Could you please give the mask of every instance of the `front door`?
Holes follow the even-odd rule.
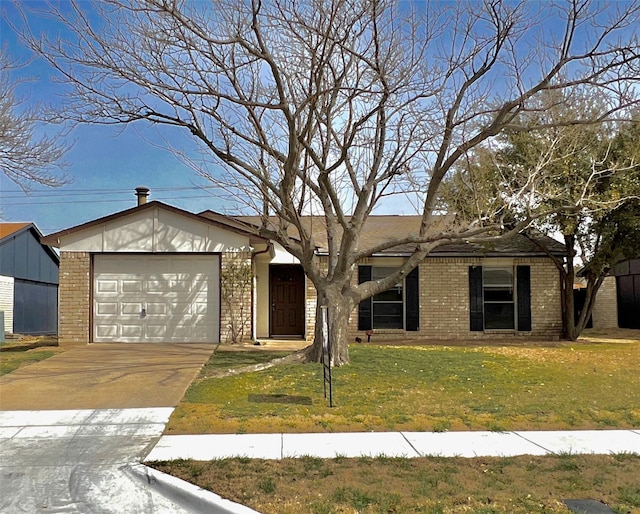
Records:
[[[305,315],[305,296],[304,291],[305,277],[302,267],[298,265],[271,265],[270,270],[270,302],[271,306],[270,321],[270,331],[271,337],[304,337]]]

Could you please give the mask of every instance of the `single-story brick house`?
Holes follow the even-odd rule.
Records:
[[[252,216],[232,218],[211,211],[195,214],[141,196],[138,206],[44,237],[43,242],[60,249],[60,298],[59,337],[62,342],[220,342],[231,341],[232,324],[243,324],[243,339],[313,338],[317,293],[296,259],[277,244],[258,236]],[[374,338],[397,339],[418,338],[441,339],[464,338],[493,338],[513,335],[551,339],[559,338],[562,326],[559,275],[552,261],[523,236],[491,246],[459,244],[438,248],[399,285],[362,303],[352,314],[350,336],[366,338],[366,331],[373,330]],[[353,281],[380,278],[408,257],[411,249],[398,247],[360,262]],[[418,224],[418,217],[396,216],[372,216],[360,239],[370,243],[390,233],[406,232]],[[249,287],[229,288],[230,270],[249,269]],[[319,232],[317,254],[321,260],[326,254]],[[321,228],[320,218],[309,218],[307,222]],[[552,246],[560,256],[564,250],[561,243]]]

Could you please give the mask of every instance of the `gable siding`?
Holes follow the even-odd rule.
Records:
[[[107,252],[192,253],[201,252],[214,253],[248,251],[250,246],[248,236],[228,231],[203,221],[187,219],[179,214],[157,207],[132,214],[61,237],[60,251],[87,252],[96,253]]]

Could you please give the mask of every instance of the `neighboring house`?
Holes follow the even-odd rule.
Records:
[[[59,261],[57,254],[48,246],[41,244],[40,239],[42,235],[33,223],[0,223],[0,311],[4,312],[5,331],[10,333],[35,335],[44,334],[55,334],[57,330],[58,265]]]
[[[296,259],[277,244],[256,235],[256,217],[231,218],[208,210],[198,215],[155,201],[147,203],[139,196],[139,206],[45,237],[44,242],[60,249],[61,261],[60,306],[60,340],[82,342],[124,341],[157,342],[169,341],[204,342],[229,341],[232,323],[246,324],[245,339],[313,338],[317,293]],[[558,338],[561,332],[560,289],[558,273],[552,261],[523,236],[491,246],[464,244],[450,245],[435,250],[419,268],[408,275],[401,284],[362,303],[352,314],[350,337],[366,337],[366,332],[373,329],[374,339],[427,338],[431,339],[490,338],[516,335],[549,339]],[[418,227],[419,217],[372,216],[360,237],[365,245],[391,234],[400,235]],[[360,262],[353,281],[380,278],[404,261],[411,252],[410,246],[393,249]],[[233,264],[241,264],[251,270],[252,286],[230,298],[224,283]],[[322,239],[322,218],[311,217],[304,219],[318,236],[317,254],[321,260],[327,258]],[[558,242],[552,250],[561,256],[564,247]]]
[[[610,275],[605,277],[603,282],[597,293],[593,306],[591,318],[585,328],[592,328],[600,330],[604,330],[614,328],[618,328],[618,322],[616,294],[616,281],[614,276]],[[577,299],[576,306],[581,309],[586,297],[586,291],[573,296]]]
[[[597,294],[592,313],[592,321],[587,327],[602,330],[614,328],[623,328],[640,329],[640,259],[632,259],[621,262],[609,272]],[[574,289],[576,300],[576,311],[578,312],[584,302],[583,281],[580,281]]]
[[[629,328],[640,329],[640,259],[632,259],[619,264],[615,267],[614,272],[616,284],[617,296],[617,304],[618,324],[620,328]]]

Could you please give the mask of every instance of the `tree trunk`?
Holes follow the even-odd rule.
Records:
[[[573,287],[573,273],[562,276],[563,280],[563,310],[562,315],[564,338],[569,340],[574,341],[578,338],[579,334],[576,330],[575,317],[575,303]]]
[[[563,298],[563,309],[562,313],[563,329],[563,337],[568,340],[575,341],[579,335],[576,330],[575,317],[574,281],[575,277],[574,265],[575,251],[575,234],[564,234],[564,240],[567,252],[566,257],[566,269],[561,271],[561,282]]]
[[[331,362],[332,366],[339,366],[349,363],[348,340],[348,330],[349,316],[353,308],[352,300],[339,293],[332,293],[328,291],[323,294],[318,293],[318,301],[316,309],[316,319],[314,341],[307,351],[306,358],[306,362],[320,362],[322,357],[323,345],[322,305],[328,305],[328,330],[329,342],[331,350]]]
[[[588,278],[586,292],[585,301],[579,318],[576,322],[575,332],[576,340],[587,325],[592,314],[597,294],[603,282],[606,275],[603,273],[597,278]]]

